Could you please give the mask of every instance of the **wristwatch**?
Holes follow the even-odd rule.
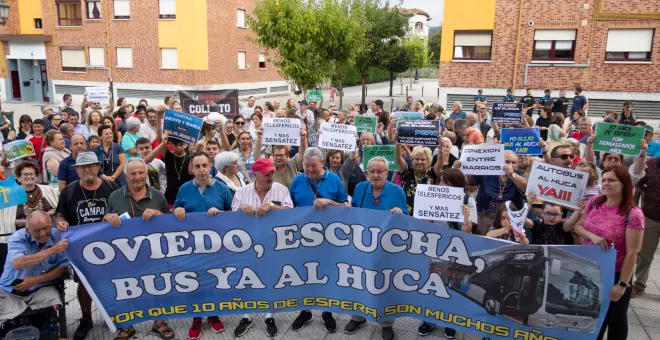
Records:
[[[619,281],[618,285],[624,288],[628,288],[629,286],[628,284],[622,281]]]

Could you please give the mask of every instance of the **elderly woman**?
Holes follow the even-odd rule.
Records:
[[[126,158],[137,158],[139,157],[136,146],[136,142],[140,137],[139,132],[141,125],[139,118],[131,117],[126,120],[126,132],[122,138],[121,146],[126,152]]]
[[[233,152],[222,152],[215,157],[214,163],[217,170],[216,178],[225,183],[228,187],[233,195],[238,189],[246,184],[246,178],[239,170],[239,156]]]
[[[408,156],[412,163],[412,167],[409,167],[403,156],[403,149],[407,147],[397,143],[395,151],[395,158],[399,168],[399,174],[401,178],[401,185],[406,195],[408,210],[408,214],[412,214],[414,210],[414,200],[416,192],[416,188],[418,184],[438,184],[441,176],[442,167],[441,162],[436,162],[435,166],[431,167],[432,161],[432,152],[428,147],[420,146],[415,146]],[[398,139],[395,132],[395,140]],[[442,144],[438,146],[442,149]]]
[[[443,170],[452,168],[455,161],[458,160],[456,156],[451,153],[453,145],[450,139],[446,137],[441,137],[440,139],[441,143],[438,148],[435,149],[432,160],[432,166],[439,160],[441,162],[441,166]]]
[[[57,130],[51,130],[46,135],[46,145],[42,158],[42,167],[44,171],[42,178],[42,183],[52,184],[57,188],[58,178],[58,171],[60,163],[72,153],[66,148],[63,135]]]
[[[581,213],[581,217],[574,228],[575,232],[585,240],[584,245],[599,245],[606,251],[613,247],[616,251],[616,256],[614,285],[609,293],[609,307],[601,330],[598,339],[602,339],[607,329],[608,339],[627,339],[628,333],[628,309],[632,291],[631,282],[638,255],[642,246],[645,224],[643,211],[634,205],[632,197],[633,184],[627,170],[621,165],[605,169],[602,178],[602,194],[592,198]]]
[[[113,136],[112,127],[103,124],[98,130],[98,133],[101,139],[101,144],[96,148],[93,151],[97,156],[101,164],[101,178],[104,179],[116,182],[121,186],[126,185],[126,181],[123,175],[123,170],[126,159],[126,154],[124,148],[120,145],[113,142]]]
[[[340,176],[340,170],[346,158],[344,151],[340,150],[334,150],[332,149],[327,151],[325,163],[326,169],[327,170],[339,176]]]
[[[31,162],[24,162],[17,166],[15,172],[17,180],[25,190],[28,198],[26,202],[17,206],[3,209],[4,219],[11,218],[13,214],[14,222],[4,226],[15,226],[16,230],[26,227],[26,216],[34,211],[43,211],[49,214],[51,217],[55,215],[55,210],[58,203],[59,194],[57,190],[48,186],[36,184],[39,173],[38,166]],[[2,220],[3,223],[8,221]]]

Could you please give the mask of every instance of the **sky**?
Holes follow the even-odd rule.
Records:
[[[430,15],[432,19],[429,23],[430,26],[439,26],[442,22],[444,10],[444,0],[403,0],[402,8],[417,8],[426,11]]]

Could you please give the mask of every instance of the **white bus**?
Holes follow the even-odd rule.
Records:
[[[514,244],[495,249],[473,253],[473,258],[480,257],[486,261],[486,265],[482,273],[475,273],[475,268],[454,263],[431,261],[430,271],[440,272],[447,287],[467,297],[480,305],[491,315],[499,314],[527,326],[551,328],[577,332],[595,333],[601,308],[602,274],[600,267],[597,263],[583,258],[561,249],[561,246],[525,246]]]

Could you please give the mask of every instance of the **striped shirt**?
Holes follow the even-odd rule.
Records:
[[[240,206],[245,205],[252,206],[253,209],[258,209],[263,203],[272,202],[279,202],[281,206],[292,208],[293,204],[287,188],[281,184],[273,182],[271,188],[265,196],[263,201],[260,199],[255,188],[255,182],[242,187],[238,188],[234,196],[232,203],[232,210],[234,211],[238,210]]]

